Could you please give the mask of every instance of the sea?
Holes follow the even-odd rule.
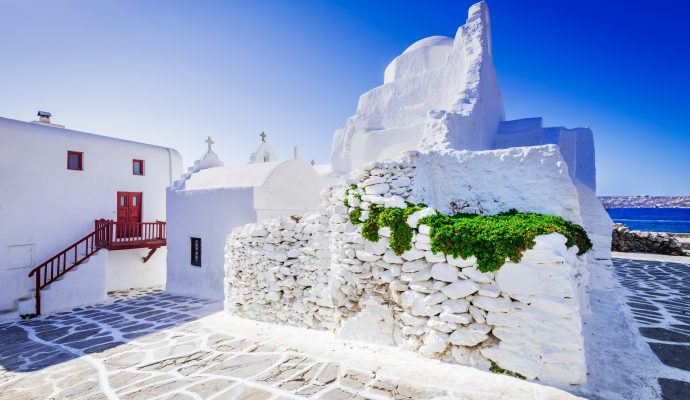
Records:
[[[627,226],[632,230],[655,232],[690,233],[690,208],[611,208],[606,210],[614,222],[623,224]]]

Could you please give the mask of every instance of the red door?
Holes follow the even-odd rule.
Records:
[[[116,234],[118,238],[131,237],[137,237],[141,236],[141,228],[142,192],[117,192],[117,232]]]

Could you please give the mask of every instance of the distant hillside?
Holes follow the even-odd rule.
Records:
[[[599,196],[605,208],[690,208],[690,196]]]

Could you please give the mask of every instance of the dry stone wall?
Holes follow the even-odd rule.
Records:
[[[413,248],[398,256],[390,249],[390,228],[381,228],[379,242],[368,242],[360,233],[361,225],[352,225],[347,214],[357,207],[363,210],[361,220],[366,220],[369,206],[405,207],[405,201],[412,197],[418,173],[415,152],[400,159],[370,164],[343,185],[324,190],[318,211],[307,215],[264,221],[238,228],[229,236],[226,246],[225,308],[229,312],[252,319],[334,331],[343,338],[395,345],[419,352],[423,356],[488,369],[491,363],[533,379],[563,384],[584,383],[586,372],[580,314],[581,279],[587,256],[577,257],[577,247],[567,248],[565,236],[556,233],[537,237],[533,248],[525,252],[520,263],[507,262],[496,272],[480,273],[473,257],[462,259],[431,251],[429,226],[417,224],[420,218],[436,211],[432,207],[411,214],[407,222],[413,230]],[[356,190],[347,190],[354,183]]]
[[[688,254],[683,250],[681,242],[673,236],[663,232],[644,232],[635,230],[631,231],[628,227],[622,224],[615,224],[612,234],[612,250],[620,252],[631,252],[652,253],[669,255],[684,256]]]

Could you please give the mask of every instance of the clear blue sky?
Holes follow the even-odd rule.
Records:
[[[347,0],[332,2],[306,0],[274,1],[0,1],[0,116],[31,121],[38,109],[53,112],[53,121],[75,129],[174,147],[181,151],[187,166],[202,154],[208,134],[214,138],[218,154],[227,163],[244,163],[258,143],[258,132],[265,131],[281,159],[291,157],[292,145],[300,145],[302,158],[328,163],[332,134],[353,114],[360,94],[382,83],[384,67],[410,44],[429,35],[452,35],[465,20],[470,1],[391,1]],[[596,136],[599,194],[690,194],[690,134],[687,123],[690,112],[690,1],[506,1],[490,0],[495,63],[509,119],[542,115],[546,125],[591,126]]]

